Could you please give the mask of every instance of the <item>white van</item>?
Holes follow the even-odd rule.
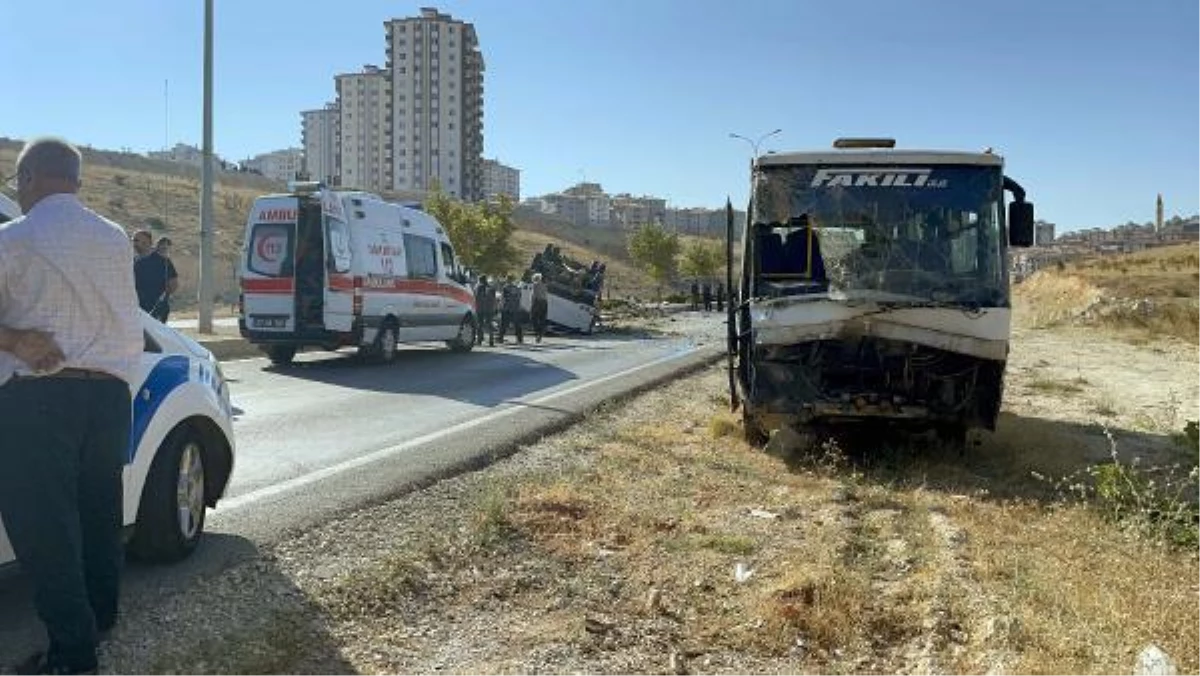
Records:
[[[398,342],[443,341],[454,351],[469,351],[475,343],[474,297],[466,275],[459,266],[444,228],[430,215],[418,209],[391,203],[367,192],[330,190],[316,183],[293,184],[291,193],[257,197],[248,216],[240,267],[241,300],[239,325],[242,337],[263,347],[274,364],[290,363],[299,347],[316,346],[331,350],[353,345],[365,354],[387,363],[394,359]]]

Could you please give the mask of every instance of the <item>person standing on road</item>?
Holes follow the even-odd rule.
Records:
[[[700,299],[699,292],[699,286],[697,281],[693,280],[690,288],[691,304],[691,310],[696,311],[699,309],[699,303]]]
[[[133,245],[137,255],[133,267],[139,306],[145,311],[159,321],[165,323],[169,315],[169,298],[178,289],[178,276],[173,263],[156,249],[153,243],[152,234],[147,230],[139,230],[133,236]]]
[[[709,282],[704,282],[702,289],[702,295],[704,311],[707,312],[712,312],[712,300],[713,302],[712,288]]]
[[[0,512],[17,560],[33,583],[35,607],[48,632],[49,648],[17,666],[17,673],[96,673],[98,636],[112,628],[117,620],[120,572],[124,556],[121,534],[123,522],[122,476],[132,420],[130,385],[143,345],[129,242],[122,228],[85,207],[76,195],[80,186],[81,155],[76,148],[62,139],[44,138],[27,142],[16,160],[18,201],[26,215],[0,227],[0,326],[45,332],[61,347],[62,364],[31,364],[10,338],[0,340]]]
[[[718,282],[716,288],[715,296],[716,300],[717,311],[720,312],[724,311],[725,293],[724,285],[722,282]]]
[[[534,330],[536,343],[541,343],[546,330],[548,307],[548,289],[541,273],[535,273],[532,279],[531,322]]]
[[[508,274],[501,292],[501,316],[498,340],[503,343],[509,326],[512,325],[518,343],[523,343],[523,331],[520,302],[521,298],[521,289],[515,282],[513,275]]]
[[[476,343],[482,345],[485,331],[487,335],[489,346],[495,346],[495,335],[494,316],[496,301],[494,289],[490,286],[486,275],[481,275],[474,291],[476,306],[476,315],[478,327],[476,334]]]

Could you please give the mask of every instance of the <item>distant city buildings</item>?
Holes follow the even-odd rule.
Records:
[[[375,191],[420,195],[437,185],[445,193],[472,202],[498,193],[519,198],[519,171],[483,161],[483,60],[474,26],[427,7],[421,8],[419,16],[384,21],[386,66],[365,65],[360,72],[335,75],[336,99],[320,109],[301,112],[304,175],[327,183]]]
[[[609,196],[599,184],[583,182],[559,192],[528,199],[521,204],[524,208],[554,216],[578,226],[627,230],[654,223],[680,233],[703,235],[724,234],[726,230],[726,213],[724,209],[686,208],[667,208],[667,199],[650,196],[636,196],[626,193]],[[740,231],[745,222],[745,212],[734,211],[735,230]]]
[[[1037,220],[1034,224],[1035,236],[1034,240],[1036,246],[1042,246],[1047,245],[1054,241],[1055,237],[1055,224],[1041,220]]]
[[[501,164],[498,160],[482,159],[482,197],[487,200],[500,195],[506,195],[515,202],[520,202],[520,170]]]
[[[148,158],[181,163],[201,168],[203,161],[203,153],[201,149],[184,143],[178,143],[169,150],[157,151],[151,151],[146,154]],[[223,167],[226,163],[214,154],[214,166]]]
[[[290,148],[261,154],[241,161],[242,170],[251,171],[280,182],[287,182],[298,178],[302,172],[303,151],[299,148]]]

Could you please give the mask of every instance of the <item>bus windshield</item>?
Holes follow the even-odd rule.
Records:
[[[753,257],[757,265],[756,295],[787,295],[809,293],[878,292],[904,295],[922,301],[980,306],[1008,306],[1002,231],[1002,175],[999,166],[963,165],[899,166],[787,165],[761,167],[755,172],[750,219]]]

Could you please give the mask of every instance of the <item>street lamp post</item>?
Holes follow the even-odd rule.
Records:
[[[759,156],[759,145],[766,139],[777,134],[781,133],[782,129],[778,128],[770,132],[764,134],[753,140],[745,136],[734,133],[729,134],[730,137],[742,140],[751,145],[753,153],[752,162]]]
[[[213,171],[212,118],[213,0],[205,0],[204,27],[203,94],[203,136],[200,223],[200,257],[198,295],[199,316],[198,321],[198,331],[207,335],[213,332],[213,294],[212,264],[214,239],[213,224]]]

